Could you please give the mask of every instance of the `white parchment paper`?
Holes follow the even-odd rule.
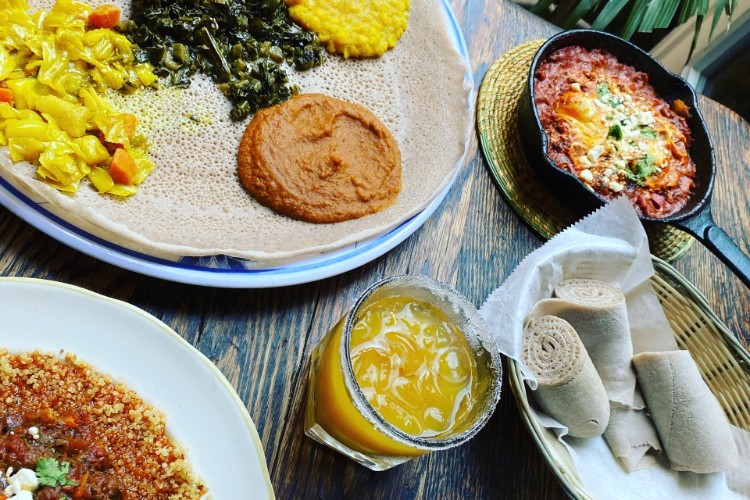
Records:
[[[481,310],[495,337],[501,352],[518,363],[526,380],[533,380],[533,376],[521,361],[522,324],[527,314],[538,301],[550,297],[556,284],[568,278],[588,278],[604,281],[620,288],[626,297],[634,353],[677,349],[673,333],[649,281],[654,272],[645,232],[629,202],[621,198],[600,209],[553,238],[540,248],[526,257],[502,286],[491,293]],[[653,467],[628,473],[616,459],[603,438],[579,439],[566,436],[567,428],[545,415],[534,412],[534,416],[543,426],[553,430],[568,450],[586,489],[596,498],[750,498],[750,434],[735,427],[733,433],[740,452],[741,468],[728,473],[702,474],[670,471],[661,461],[653,461]]]

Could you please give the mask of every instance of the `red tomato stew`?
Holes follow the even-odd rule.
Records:
[[[135,392],[99,373],[70,354],[61,359],[54,355],[37,352],[16,355],[0,349],[0,500],[18,498],[50,499],[116,499],[199,498],[207,491],[200,479],[193,474],[182,450],[168,439],[164,415],[145,403]]]
[[[688,153],[691,141],[691,134],[686,120],[690,111],[682,101],[676,99],[671,105],[659,97],[648,81],[648,75],[618,61],[613,55],[599,49],[589,50],[575,45],[555,51],[539,65],[534,78],[535,105],[543,127],[549,139],[548,155],[558,168],[571,172],[586,186],[607,200],[622,195],[627,196],[640,216],[662,218],[678,212],[690,197],[694,186],[695,166]]]

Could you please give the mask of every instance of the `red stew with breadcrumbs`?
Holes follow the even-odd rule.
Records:
[[[591,50],[578,46],[569,46],[552,53],[537,69],[534,84],[535,104],[543,127],[549,139],[548,156],[559,168],[573,173],[586,186],[607,200],[625,194],[641,217],[663,218],[678,212],[686,203],[694,189],[695,166],[688,153],[692,136],[686,120],[689,115],[688,107],[680,100],[669,103],[658,97],[646,74],[620,62],[613,55],[598,49]]]
[[[193,473],[182,450],[167,437],[165,416],[147,404],[133,391],[101,374],[69,354],[62,359],[55,355],[36,352],[29,354],[12,354],[0,349],[0,500],[16,498],[22,490],[31,491],[34,499],[135,499],[200,498],[207,489]]]

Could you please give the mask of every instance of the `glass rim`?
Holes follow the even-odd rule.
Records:
[[[425,275],[398,275],[379,280],[371,285],[361,294],[345,316],[340,345],[340,362],[345,381],[345,386],[355,406],[366,419],[380,432],[400,443],[428,451],[451,448],[467,441],[477,434],[491,418],[500,399],[502,383],[502,366],[499,350],[487,324],[473,304],[455,289],[444,283]],[[409,434],[396,427],[385,419],[370,403],[356,380],[351,359],[350,343],[352,330],[357,319],[357,314],[363,304],[378,290],[389,283],[403,281],[410,285],[417,286],[432,293],[432,289],[436,289],[450,297],[451,303],[457,306],[476,332],[481,348],[489,353],[493,372],[486,397],[488,406],[464,432],[446,437],[422,437]],[[463,335],[468,334],[462,329]]]

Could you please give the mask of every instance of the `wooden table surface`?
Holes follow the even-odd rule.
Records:
[[[493,183],[475,137],[472,142],[468,162],[444,203],[422,228],[395,249],[371,263],[340,276],[305,285],[265,290],[238,290],[207,288],[168,282],[113,267],[71,249],[48,237],[0,207],[0,275],[25,276],[68,282],[139,306],[165,322],[215,362],[235,387],[255,423],[263,443],[273,485],[279,498],[540,498],[565,496],[523,425],[506,380],[501,401],[492,419],[474,440],[456,449],[434,453],[385,472],[373,473],[303,436],[303,416],[309,352],[366,286],[383,277],[404,273],[426,274],[454,286],[479,306],[491,291],[502,283],[524,257],[543,243],[506,203]],[[705,98],[700,103],[715,142],[718,172],[713,208],[716,221],[749,254],[750,210],[750,126],[734,113]],[[507,1],[498,0],[451,1],[468,44],[478,85],[490,64],[505,51],[524,41],[550,36],[556,29]],[[721,320],[734,332],[747,331],[750,320],[750,292],[706,249],[696,243],[675,266],[704,293]]]

